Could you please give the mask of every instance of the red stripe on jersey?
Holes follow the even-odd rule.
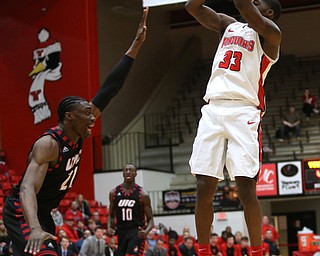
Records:
[[[260,115],[260,122],[258,128],[258,135],[259,151],[259,161],[261,167],[262,161],[262,116],[263,112],[261,112]],[[258,175],[259,173],[261,168],[259,166],[259,170]]]
[[[263,111],[265,111],[265,104],[264,97],[265,93],[264,92],[263,79],[263,75],[266,70],[268,67],[270,63],[270,61],[267,57],[266,55],[262,55],[261,61],[260,74],[259,82],[258,95],[259,103],[260,101],[259,108]]]

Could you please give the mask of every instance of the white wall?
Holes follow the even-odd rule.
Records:
[[[192,236],[197,237],[195,223],[194,219],[194,215],[173,215],[169,216],[159,216],[155,217],[155,223],[156,225],[160,223],[164,224],[165,226],[174,230],[179,234],[182,234],[183,227],[187,226],[190,228],[190,232]],[[215,216],[216,222],[215,220],[213,231],[219,235],[221,235],[222,230],[225,230],[226,226],[231,226],[233,234],[234,232],[239,231],[243,233],[243,235],[248,236],[248,233],[242,211],[237,211],[233,212],[226,212],[227,218],[226,220],[220,220],[222,221],[217,220],[216,213]]]

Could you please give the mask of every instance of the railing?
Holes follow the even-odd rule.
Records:
[[[153,170],[157,170],[169,172],[174,172],[173,167],[173,162],[172,149],[173,145],[169,139],[165,146],[156,148],[157,147],[147,147],[145,143],[146,138],[157,138],[158,135],[136,132],[134,133],[128,133],[115,135],[101,136],[95,136],[93,139],[94,167],[95,171],[114,171],[121,170],[126,163],[132,163],[141,168],[147,168]],[[99,159],[98,155],[102,155],[102,159]],[[100,150],[102,147],[102,153]]]

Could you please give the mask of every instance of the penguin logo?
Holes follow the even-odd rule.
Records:
[[[61,71],[62,64],[60,60],[60,53],[62,49],[60,42],[56,41],[52,39],[49,32],[46,28],[42,28],[38,34],[38,39],[39,43],[36,50],[35,49],[33,53],[34,65],[33,70],[30,72],[29,77],[32,77],[33,81],[30,89],[28,99],[29,105],[34,115],[34,124],[37,124],[51,117],[51,111],[48,103],[46,100],[44,93],[44,89],[45,81],[58,81],[61,77]]]

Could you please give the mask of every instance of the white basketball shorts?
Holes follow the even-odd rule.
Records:
[[[255,106],[249,106],[246,102],[234,100],[211,100],[209,104],[203,106],[201,110],[202,114],[199,124],[196,137],[193,146],[192,154],[189,162],[191,169],[191,173],[195,175],[198,174],[214,177],[220,180],[224,180],[223,170],[225,165],[229,173],[230,179],[234,181],[234,177],[239,176],[254,178],[259,172],[262,153],[261,126],[261,111]]]

